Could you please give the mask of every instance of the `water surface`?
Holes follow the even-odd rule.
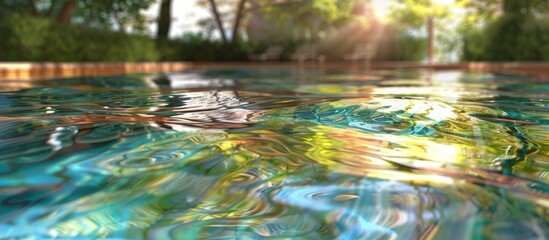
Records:
[[[164,74],[38,80],[24,83],[5,80],[0,83],[0,168],[0,238],[42,239],[46,238],[183,239],[418,239],[540,239],[549,238],[549,83],[534,76],[462,72],[254,69],[217,69]]]

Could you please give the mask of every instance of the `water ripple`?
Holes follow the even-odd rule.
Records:
[[[549,83],[533,76],[459,72],[291,70],[285,69],[220,69],[153,75],[41,80],[26,83],[24,88],[0,92],[0,238],[147,239],[252,239],[269,238],[302,239],[485,239],[549,239],[549,94]]]

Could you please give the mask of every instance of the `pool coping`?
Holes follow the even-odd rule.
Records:
[[[340,62],[327,62],[323,63],[311,62],[300,63],[294,62],[153,62],[131,63],[58,63],[44,62],[40,63],[36,62],[5,62],[0,64],[0,79],[21,80],[46,79],[60,77],[97,76],[114,75],[136,73],[173,72],[182,71],[190,69],[219,68],[298,68],[321,69],[385,69],[389,70],[402,69],[459,70],[506,73],[522,73],[538,75],[549,75],[549,63],[507,62],[496,63],[492,62],[475,62],[452,64],[431,64],[419,62],[382,62],[362,63]]]

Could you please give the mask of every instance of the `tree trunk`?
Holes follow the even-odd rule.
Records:
[[[224,44],[226,44],[228,43],[224,28],[216,5],[215,0],[209,0],[211,7],[211,9],[215,17],[216,22],[222,38]]]
[[[126,33],[126,29],[125,25],[121,19],[119,14],[118,11],[115,11],[113,14],[115,22],[117,23],[119,28],[119,32]]]
[[[157,39],[166,39],[168,38],[171,25],[171,0],[162,0],[161,3],[159,15],[159,19],[157,23],[158,30],[157,33]]]
[[[70,23],[70,21],[72,14],[73,11],[76,6],[76,1],[74,0],[67,0],[63,6],[60,13],[58,17],[58,23],[62,24],[66,24]]]
[[[29,0],[28,2],[30,6],[31,15],[36,17],[40,15],[40,14],[37,9],[36,6],[35,1],[33,0]]]
[[[428,25],[428,60],[429,64],[433,64],[434,54],[434,39],[435,35],[434,31],[434,19],[433,17],[429,17],[427,27]]]
[[[243,16],[243,11],[246,1],[247,0],[240,0],[239,3],[238,7],[235,21],[232,34],[232,41],[233,43],[239,40],[239,33],[241,20]]]

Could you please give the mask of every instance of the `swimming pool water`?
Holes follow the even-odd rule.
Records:
[[[47,238],[176,239],[418,239],[549,239],[549,82],[534,76],[463,72],[272,69],[212,69],[163,74],[0,82],[0,171],[0,238],[42,239]]]

